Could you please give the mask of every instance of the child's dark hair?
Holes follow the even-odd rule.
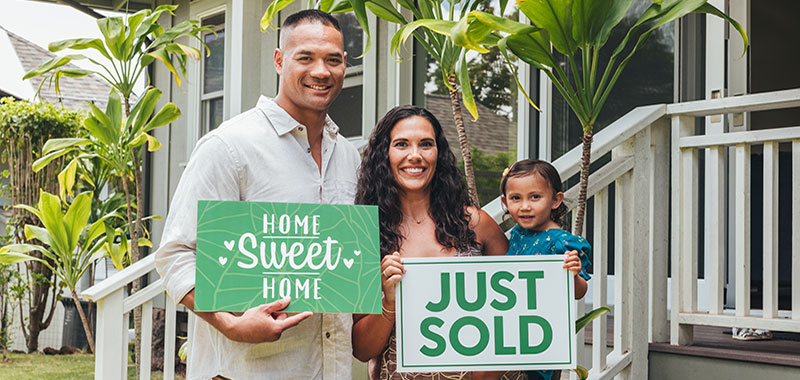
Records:
[[[521,177],[534,174],[538,174],[548,182],[553,191],[553,195],[562,192],[562,182],[559,174],[553,165],[545,161],[534,159],[526,159],[517,162],[507,169],[501,180],[500,189],[502,196],[506,196],[506,185],[509,178],[516,177]],[[550,218],[555,222],[563,229],[569,231],[569,226],[566,221],[566,216],[568,208],[563,200],[560,205],[550,213]]]

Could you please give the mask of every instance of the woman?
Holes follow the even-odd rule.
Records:
[[[380,239],[382,262],[383,314],[355,315],[353,330],[353,348],[355,357],[363,361],[372,359],[370,374],[372,380],[417,379],[472,379],[472,373],[396,373],[396,352],[394,332],[395,316],[395,286],[402,278],[403,268],[400,257],[436,257],[490,255],[505,255],[509,243],[501,230],[488,214],[472,205],[439,122],[429,111],[415,106],[401,106],[391,110],[379,121],[364,152],[356,195],[356,204],[378,205],[380,213]],[[501,374],[477,372],[475,377],[497,378]]]

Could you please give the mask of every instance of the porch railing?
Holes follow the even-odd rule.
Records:
[[[142,278],[155,269],[154,255],[150,255],[80,294],[85,300],[97,302],[96,346],[95,361],[95,379],[127,379],[129,331],[129,314],[137,307],[142,307],[142,341],[136,356],[142,380],[150,380],[153,330],[153,303],[155,298],[163,294],[166,298],[165,303],[165,312],[163,374],[163,380],[174,380],[175,365],[176,317],[176,305],[165,292],[162,279],[158,279],[131,296],[127,296],[127,285],[136,280]],[[189,313],[189,333],[191,337],[191,326],[194,321],[194,315]]]
[[[667,106],[667,116],[671,118],[672,206],[672,268],[679,273],[671,283],[672,298],[670,342],[674,345],[692,344],[694,325],[767,329],[800,333],[800,220],[800,126],[736,132],[708,129],[704,135],[695,134],[695,116],[721,115],[744,119],[743,113],[794,107],[800,107],[800,89],[671,105]],[[778,311],[778,155],[780,143],[790,143],[792,166],[791,177],[792,201],[780,206],[791,211],[791,262],[782,263],[791,267],[791,311]],[[763,227],[763,306],[758,316],[751,307],[751,270],[750,237],[753,226]],[[763,217],[759,223],[751,218],[751,154],[755,148],[763,153]],[[735,262],[734,280],[735,309],[725,309],[723,296],[725,266],[726,226],[733,240],[729,246],[729,259]],[[708,298],[708,311],[698,309],[698,234],[704,234],[706,275]],[[706,211],[709,215],[705,227],[698,223],[699,183],[704,182]],[[698,177],[700,150],[705,150],[705,178]],[[725,198],[729,194],[732,207],[726,206]],[[726,182],[735,189],[732,193],[725,187]],[[658,335],[665,341],[666,330]],[[656,264],[666,268],[666,260]],[[730,169],[726,171],[726,156]]]
[[[593,259],[592,300],[594,305],[613,305],[613,340],[611,350],[605,345],[609,325],[605,316],[593,321],[591,362],[582,365],[590,370],[590,379],[646,379],[648,371],[648,342],[665,342],[669,333],[673,344],[691,343],[691,326],[696,325],[761,328],[800,332],[800,233],[792,236],[792,313],[790,318],[777,310],[777,250],[771,238],[765,246],[765,306],[762,316],[752,316],[749,303],[749,216],[750,146],[763,144],[765,152],[765,194],[774,194],[777,178],[775,170],[777,143],[792,141],[793,189],[800,189],[800,127],[694,136],[694,116],[738,113],[800,106],[800,91],[794,90],[678,104],[639,107],[596,134],[592,149],[593,162],[597,164],[610,152],[610,160],[592,172],[587,195],[593,205]],[[133,296],[126,297],[126,285],[154,270],[153,256],[149,256],[82,293],[84,298],[98,303],[96,379],[124,379],[127,366],[127,314],[136,307],[143,307],[142,347],[139,357],[150,359],[153,299],[164,293],[161,280],[156,280]],[[706,149],[706,187],[712,196],[706,198],[713,219],[705,232],[707,241],[721,243],[723,238],[723,153],[732,146],[736,171],[737,201],[734,231],[742,243],[736,242],[737,284],[735,313],[724,310],[722,296],[724,255],[719,247],[707,251],[706,265],[713,265],[709,272],[710,312],[700,312],[697,307],[697,259],[698,149]],[[173,379],[176,312],[173,300],[166,299],[164,379]],[[569,178],[579,172],[580,152],[579,146],[554,162],[562,177]],[[777,222],[776,204],[770,203],[765,206],[765,236],[774,236]],[[800,231],[800,192],[793,191],[792,231]],[[503,212],[498,198],[483,208],[500,222]],[[149,379],[151,360],[139,360],[143,379]],[[670,252],[675,279],[668,290],[667,265]],[[614,277],[606,276],[611,251],[614,258]],[[577,189],[573,187],[565,192],[568,200],[577,199]],[[609,227],[613,223],[614,245],[609,244]],[[668,230],[670,216],[672,220],[671,251]],[[193,313],[189,313],[189,332],[194,321]],[[765,197],[765,202],[776,202],[777,196]],[[613,186],[613,213],[610,198]]]

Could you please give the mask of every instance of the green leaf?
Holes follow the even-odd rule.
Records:
[[[109,95],[107,104],[106,113],[110,121],[110,128],[114,134],[114,138],[111,140],[117,140],[118,132],[117,132],[121,125],[123,116],[122,109],[122,102],[120,97],[116,90],[112,89]]]
[[[550,43],[548,34],[546,30],[541,30],[533,33],[511,35],[507,37],[507,47],[518,57],[525,62],[540,69],[551,68],[557,64],[550,48]]]
[[[80,50],[87,49],[93,49],[97,51],[109,60],[112,60],[101,39],[83,38],[79,38],[77,39],[70,39],[53,42],[48,45],[48,49],[52,52],[57,52],[66,49]]]
[[[168,70],[172,73],[177,85],[180,87],[181,85],[181,80],[174,66],[171,58],[165,48],[160,48],[146,55],[162,62]]]
[[[124,23],[122,17],[105,17],[97,20],[98,27],[103,35],[106,45],[111,53],[116,59],[125,60],[125,57],[122,53],[122,44],[124,40]]]
[[[362,55],[356,58],[361,58],[370,50],[371,44],[371,33],[369,25],[366,11],[365,0],[349,0],[351,5],[352,5],[355,16],[363,31],[367,35],[367,40]]]
[[[735,20],[730,17],[726,14],[710,4],[707,3],[694,10],[695,13],[702,13],[711,14],[721,18],[729,22],[739,33],[743,41],[743,49],[742,58],[746,54],[749,48],[749,41],[746,32],[742,26]]]
[[[599,35],[612,8],[614,0],[574,0],[572,8],[572,16],[573,24],[572,35],[578,46],[587,46],[599,39]]]
[[[469,17],[465,16],[459,20],[450,32],[450,35],[454,44],[458,46],[473,50],[483,54],[490,51],[482,46],[477,42],[485,38],[492,30],[486,25],[482,23],[468,23]]]
[[[153,246],[151,241],[143,237],[138,239],[138,244],[140,247],[144,247],[143,246],[152,248]]]
[[[42,149],[42,154],[48,154],[56,150],[89,144],[91,142],[85,138],[50,138],[44,145]]]
[[[275,26],[272,26],[271,21],[277,16],[278,12],[287,6],[294,2],[294,0],[274,0],[268,7],[260,22],[261,30],[266,33],[270,29],[279,29]]]
[[[92,111],[92,115],[84,119],[83,125],[91,135],[102,143],[107,146],[113,145],[116,141],[116,129],[112,123],[110,117],[92,103],[87,102]],[[109,103],[113,100],[109,97]]]
[[[41,227],[33,225],[27,224],[24,228],[25,237],[27,241],[28,240],[36,239],[40,241],[44,244],[48,246],[52,246],[51,240],[49,232],[45,229]]]
[[[170,123],[179,118],[181,114],[180,110],[175,104],[170,102],[165,105],[143,128],[143,132],[148,132],[154,129]]]
[[[608,10],[605,21],[601,30],[598,34],[597,39],[593,42],[599,47],[604,46],[608,39],[613,28],[618,25],[627,13],[631,6],[633,0],[614,0]]]
[[[154,137],[150,135],[145,133],[144,135],[146,136],[148,143],[148,151],[152,152],[156,151],[160,149],[162,145],[159,140],[158,140]]]
[[[84,192],[75,197],[63,218],[63,223],[68,239],[68,244],[69,252],[74,251],[78,244],[78,240],[82,232],[87,225],[89,219],[91,214],[91,208],[92,192]]]
[[[521,0],[518,4],[520,10],[538,27],[547,30],[550,35],[550,39],[555,49],[565,55],[572,55],[577,47],[572,35],[572,12],[573,0]]]
[[[597,318],[603,314],[612,312],[610,308],[606,306],[601,306],[587,313],[583,316],[576,320],[576,332],[581,330],[592,321]]]
[[[56,57],[49,60],[45,62],[34,68],[26,73],[22,79],[26,80],[33,77],[41,75],[63,66],[67,64],[73,60],[85,59],[86,57],[82,55],[78,54],[68,55],[61,57]]]
[[[512,64],[510,59],[508,55],[507,38],[502,38],[504,39],[499,40],[497,45],[512,75],[519,90],[523,95],[532,107],[534,107],[538,112],[542,112],[540,108],[535,104],[529,96],[520,82],[517,73],[516,67]],[[542,70],[546,70],[546,68],[541,68]]]
[[[571,370],[577,374],[579,380],[583,380],[587,379],[589,374],[588,370],[584,367],[578,365],[577,368]]]
[[[132,109],[127,122],[129,125],[134,120],[132,129],[130,134],[135,135],[141,132],[144,125],[150,118],[163,92],[155,88],[149,88]]]
[[[457,64],[457,68],[456,69],[461,87],[462,98],[465,108],[468,110],[474,121],[478,120],[478,112],[471,88],[467,62],[466,59],[466,55],[463,55]]]
[[[532,33],[540,30],[534,26],[501,17],[488,13],[480,11],[471,11],[469,16],[493,29],[501,31],[510,34],[519,34]]]
[[[40,191],[39,208],[41,215],[41,221],[50,234],[51,240],[51,246],[59,256],[71,252],[69,243],[70,241],[64,223],[60,200],[56,196],[44,191]]]
[[[325,12],[333,14],[338,13],[348,12],[352,11],[352,7],[349,0],[322,0],[319,4],[319,9]]]
[[[391,42],[391,53],[395,55],[400,46],[404,45],[409,37],[413,35],[415,30],[421,27],[425,27],[437,33],[449,36],[451,31],[456,24],[457,23],[453,21],[426,19],[421,19],[407,24],[400,28],[393,36]]]
[[[22,253],[11,251],[3,251],[7,247],[3,247],[0,251],[0,264],[6,265],[10,264],[14,264],[27,261],[42,261],[42,260],[32,256]]]
[[[19,204],[14,206],[14,208],[17,208],[25,210],[30,212],[36,216],[39,220],[42,220],[42,216],[41,212],[37,209],[31,206],[22,204]]]
[[[51,152],[33,162],[32,168],[34,172],[38,172],[47,165],[54,160],[70,152],[76,150],[73,148],[69,148],[67,149],[59,150]]]
[[[366,7],[379,18],[390,22],[403,25],[408,23],[406,19],[398,12],[389,0],[371,0],[366,2]]]
[[[75,180],[77,169],[78,158],[73,158],[69,163],[58,175],[57,177],[59,185],[59,194],[62,199],[66,199],[66,195],[72,195],[72,189],[75,183]]]

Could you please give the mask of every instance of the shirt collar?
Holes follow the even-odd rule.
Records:
[[[279,136],[286,135],[302,124],[297,121],[285,110],[275,103],[273,99],[262,95],[258,101],[257,106],[266,116]],[[332,120],[329,115],[326,115],[325,126],[325,132],[331,137],[335,139],[339,131],[339,127]]]

